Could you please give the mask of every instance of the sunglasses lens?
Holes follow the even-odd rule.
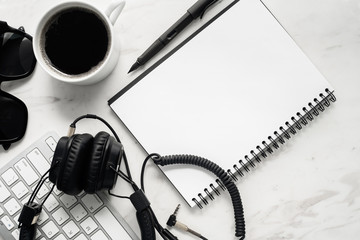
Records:
[[[31,39],[30,40],[25,37],[18,34],[14,33],[7,32],[0,35],[0,75],[7,77],[20,77],[29,73],[33,70],[34,64],[36,60],[33,52]]]
[[[22,101],[13,96],[3,92],[0,92],[0,144],[4,145],[19,140],[24,136],[26,128],[28,115],[26,106]]]

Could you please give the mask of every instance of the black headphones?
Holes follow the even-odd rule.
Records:
[[[24,206],[19,218],[20,236],[20,240],[34,239],[35,235],[35,224],[40,213],[43,204],[51,193],[55,186],[61,191],[69,195],[76,195],[83,191],[90,194],[96,193],[97,191],[106,189],[110,195],[118,197],[124,197],[116,195],[111,192],[119,176],[132,185],[134,192],[129,198],[137,211],[136,215],[140,227],[142,240],[155,240],[155,228],[159,233],[163,239],[170,240],[178,239],[166,229],[159,224],[154,213],[150,207],[150,203],[143,191],[143,179],[145,164],[151,157],[157,165],[180,164],[190,164],[200,166],[213,172],[222,181],[229,191],[233,202],[235,215],[236,235],[244,239],[245,235],[245,228],[242,205],[239,193],[235,185],[224,170],[208,160],[190,155],[179,155],[163,157],[157,154],[151,154],[145,159],[141,176],[142,176],[141,183],[142,189],[139,189],[132,179],[129,167],[122,143],[113,128],[103,119],[95,115],[89,114],[78,117],[71,125],[68,136],[60,138],[57,144],[52,161],[50,169],[43,175],[31,196],[29,200]],[[76,124],[78,121],[85,118],[96,119],[102,121],[113,133],[114,137],[103,131],[96,134],[95,137],[87,133],[81,134],[75,134]],[[53,187],[41,204],[35,203],[34,199],[39,189],[46,179],[47,174],[50,181],[54,184]],[[126,167],[127,175],[119,169],[122,159]]]
[[[112,169],[116,169],[123,154],[123,148],[122,144],[118,142],[106,132],[100,132],[94,137],[89,134],[75,134],[69,137],[61,137],[57,145],[51,165],[53,168],[49,175],[49,180],[56,185],[59,190],[69,195],[77,195],[83,190],[87,193],[91,194],[103,189],[111,189],[114,187],[117,177],[116,172]]]

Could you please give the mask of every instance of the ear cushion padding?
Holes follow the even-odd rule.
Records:
[[[93,137],[89,134],[83,134],[79,135],[74,135],[70,137],[67,143],[67,151],[65,151],[65,158],[60,162],[60,166],[59,171],[57,182],[57,188],[67,194],[72,195],[76,195],[80,193],[83,189],[84,185],[84,174],[88,165],[87,163],[89,159],[91,150],[93,143]]]
[[[65,154],[67,151],[67,145],[69,138],[67,137],[61,137],[58,142],[55,150],[51,164],[51,170],[49,173],[49,179],[52,183],[56,185],[56,184],[60,170],[60,164],[65,158]],[[57,163],[58,163],[56,166],[54,165]]]
[[[123,156],[123,151],[124,153],[123,147],[121,143],[116,141],[113,137],[110,137],[108,141],[108,147],[106,151],[106,159],[109,159],[105,162],[107,163],[104,170],[104,176],[102,176],[101,188],[107,189],[111,189],[115,186],[118,174],[112,169],[117,169],[118,166],[120,166],[120,163]]]
[[[108,160],[107,155],[107,149],[109,148],[109,144],[111,143],[109,134],[105,132],[99,132],[94,138],[93,147],[91,151],[90,158],[86,174],[86,183],[84,187],[85,192],[89,193],[93,193],[101,188],[105,172],[106,165]]]

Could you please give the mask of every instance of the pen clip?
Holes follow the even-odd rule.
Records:
[[[214,0],[210,2],[204,9],[200,15],[200,19],[202,19],[205,13],[211,6],[215,4],[218,0]]]

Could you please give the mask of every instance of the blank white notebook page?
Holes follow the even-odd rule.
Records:
[[[257,0],[241,0],[232,7],[116,100],[110,106],[148,153],[158,153],[162,155],[183,154],[191,154],[201,156],[213,161],[226,170],[230,169],[253,150],[270,136],[274,137],[274,132],[288,121],[299,112],[311,102],[327,89],[333,89],[263,4]],[[161,168],[171,182],[192,207],[196,204],[191,200],[207,188],[211,191],[209,184],[214,182],[215,176],[198,167],[177,165]]]

